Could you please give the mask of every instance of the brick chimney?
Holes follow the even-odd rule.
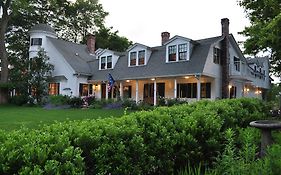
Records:
[[[95,42],[96,40],[95,35],[89,34],[87,38],[87,48],[90,53],[93,54],[95,53]]]
[[[162,40],[162,44],[163,46],[165,42],[166,43],[170,38],[170,33],[168,32],[162,32],[161,35]]]
[[[230,61],[229,48],[229,20],[228,18],[224,18],[222,19],[221,20],[222,31],[222,35],[224,38],[222,41],[221,56],[222,74],[222,98],[229,98],[230,93],[229,86],[230,81],[229,76],[229,65]]]

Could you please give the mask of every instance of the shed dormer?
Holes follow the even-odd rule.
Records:
[[[189,61],[193,46],[191,42],[193,40],[183,37],[179,36],[175,36],[165,43],[164,44],[166,47],[166,63],[169,63],[183,61]]]
[[[29,54],[29,58],[35,57],[36,56],[38,51],[40,47],[45,48],[46,44],[46,37],[58,38],[57,37],[56,33],[53,28],[46,24],[38,24],[36,25],[30,29],[29,33],[30,37],[30,43]]]
[[[103,49],[105,50],[99,52],[98,56],[99,62],[99,70],[103,70],[112,69],[114,68],[120,56],[121,55],[113,51],[107,49]]]
[[[129,67],[140,66],[145,66],[147,63],[150,57],[151,53],[151,51],[149,47],[138,43],[136,43],[127,50],[128,54],[128,65]]]

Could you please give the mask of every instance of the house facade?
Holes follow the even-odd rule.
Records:
[[[121,53],[106,49],[95,49],[95,36],[89,35],[86,46],[69,42],[58,39],[56,33],[50,26],[43,24],[39,24],[33,27],[30,31],[30,58],[36,56],[37,52],[40,47],[44,48],[50,58],[50,63],[54,65],[54,70],[52,74],[52,80],[49,85],[49,95],[56,95],[87,96],[92,95],[99,99],[117,98],[118,95],[122,98],[131,98],[137,102],[142,101],[156,105],[158,98],[176,98],[191,101],[205,99],[251,97],[262,98],[266,90],[270,88],[269,65],[268,58],[253,58],[249,59],[245,58],[240,49],[232,34],[229,34],[229,20],[225,18],[221,20],[222,31],[222,35],[214,37],[196,40],[177,35],[170,38],[170,34],[166,32],[161,33],[162,42],[160,46],[152,47],[137,43],[128,48],[126,52]],[[108,79],[109,74],[114,78],[115,82],[112,90],[109,88]]]

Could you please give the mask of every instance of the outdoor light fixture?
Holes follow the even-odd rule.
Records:
[[[129,81],[131,80],[126,80],[127,83],[131,82]]]
[[[188,76],[183,77],[186,79],[187,79],[191,78]]]
[[[155,78],[150,79],[153,81],[155,81]]]

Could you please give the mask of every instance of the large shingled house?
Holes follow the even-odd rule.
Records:
[[[222,30],[221,36],[218,36],[196,40],[177,35],[170,38],[170,33],[164,31],[161,35],[162,41],[161,45],[154,47],[147,46],[139,43],[136,43],[122,53],[106,49],[99,48],[95,49],[95,36],[89,35],[86,45],[77,44],[59,39],[55,31],[49,26],[45,24],[39,24],[34,26],[30,31],[30,49],[29,47],[30,58],[36,56],[39,48],[44,48],[50,58],[50,63],[54,65],[54,70],[52,74],[52,82],[49,83],[49,94],[54,96],[58,94],[76,96],[86,96],[93,95],[99,99],[117,98],[116,91],[123,98],[130,98],[138,102],[142,100],[155,105],[158,97],[171,98],[177,98],[192,101],[192,100],[226,98],[253,97],[262,98],[266,90],[270,88],[269,65],[268,58],[254,58],[248,59],[244,57],[233,35],[229,33],[229,20],[225,18],[221,20]],[[108,75],[111,74],[115,81],[115,88],[109,92],[108,83]]]

